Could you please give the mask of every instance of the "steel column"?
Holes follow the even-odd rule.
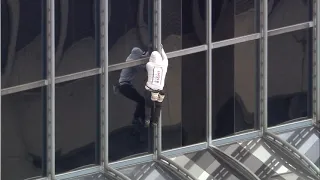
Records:
[[[108,0],[101,0],[100,3],[100,38],[100,56],[101,74],[100,91],[101,95],[100,100],[101,101],[100,108],[101,134],[100,150],[101,156],[101,165],[104,169],[108,169],[108,144],[109,140],[108,123]]]
[[[2,102],[1,104],[2,95],[0,95],[0,165],[2,164],[2,155],[1,157],[2,153],[1,148],[3,147],[1,146],[2,140],[2,135],[1,137],[2,131],[1,132],[2,126],[2,108],[1,106]],[[1,33],[2,35],[1,31],[2,27],[1,24],[2,26],[1,15],[1,7],[2,9],[1,2],[2,4],[1,0],[0,1],[0,43],[1,41],[1,36],[2,38]],[[1,65],[2,60],[1,56],[2,58],[2,51],[1,42],[0,45],[0,74],[2,74],[1,69],[2,69]],[[3,78],[0,78],[0,89],[2,92],[1,79]],[[1,168],[2,170],[1,165],[0,167],[0,180],[1,180],[2,175],[1,174]]]
[[[268,125],[267,126],[268,114],[268,90],[267,92],[268,84],[268,0],[263,0],[263,1],[260,5],[260,31],[261,35],[260,44],[260,96],[259,100],[260,106],[259,104],[260,109],[259,112],[260,128],[261,129],[263,134],[267,129]]]
[[[207,131],[206,136],[207,146],[208,148],[211,144],[212,140],[212,0],[207,0],[206,16],[207,21],[206,22],[206,41],[208,48],[206,52],[206,67],[207,65],[206,72],[207,76],[206,83],[206,110],[206,121]]]
[[[320,39],[320,25],[319,27],[320,21],[320,4],[319,0],[313,0],[313,25],[314,23],[313,30],[313,104],[313,118],[314,124],[318,125],[319,127],[320,115],[320,65],[320,47],[319,43]]]
[[[48,83],[47,90],[47,174],[48,178],[53,180],[56,178],[55,175],[55,0],[48,0],[46,6],[47,11],[46,12],[47,26],[46,30],[47,38],[46,43],[47,51],[47,55],[46,59],[47,63],[47,79]]]

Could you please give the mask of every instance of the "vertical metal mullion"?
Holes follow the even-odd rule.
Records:
[[[2,141],[2,134],[1,136],[2,132],[1,130],[2,128],[2,106],[1,99],[2,101],[2,96],[0,93],[0,165],[2,164],[2,155],[1,157],[2,153],[1,149],[2,147],[1,145]],[[1,12],[2,7],[1,4],[2,4],[1,0],[0,1],[0,43],[2,39],[1,37],[2,33],[1,31],[2,27],[1,24],[2,26],[1,14],[2,10]],[[2,69],[1,65],[2,60],[1,56],[2,58],[2,51],[1,42],[0,45],[0,74],[2,74],[1,69]],[[1,172],[2,167],[0,166],[0,180],[1,180],[2,174],[1,175],[2,170]],[[1,79],[3,78],[0,78],[0,91],[2,90]]]
[[[108,124],[108,73],[108,0],[101,0],[100,12],[101,16],[100,21],[100,28],[101,32],[100,39],[100,51],[101,71],[102,69],[101,78],[101,84],[100,82],[101,94],[101,128],[101,164],[105,170],[108,166],[108,159],[109,155],[108,148],[109,139]]]
[[[55,0],[48,0],[47,7],[46,6],[47,12],[47,37],[47,65],[47,78],[48,82],[47,93],[47,175],[49,179],[55,179],[55,11],[54,7],[55,3]]]
[[[320,23],[320,4],[319,0],[313,0],[313,21],[314,25],[313,30],[313,104],[313,116],[314,124],[318,124],[319,126],[320,116],[320,67],[320,48],[319,44],[320,38],[319,39],[320,31],[319,25]]]
[[[206,25],[206,39],[208,48],[206,52],[207,52],[206,60],[207,72],[207,78],[206,85],[207,93],[206,91],[207,97],[206,106],[207,112],[206,110],[207,118],[206,116],[207,130],[207,146],[208,148],[211,144],[212,140],[212,42],[212,0],[207,0],[207,5],[206,14],[207,18]]]
[[[263,135],[266,130],[267,130],[268,124],[268,72],[268,0],[263,0],[263,1],[260,5],[260,31],[261,35],[260,44],[260,93],[259,104],[260,110],[259,109],[260,130],[262,130]]]

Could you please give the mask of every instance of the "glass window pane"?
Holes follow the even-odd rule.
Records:
[[[55,0],[55,25],[56,31],[55,29],[56,52],[55,56],[56,64],[56,75],[59,76],[77,72],[91,69],[97,67],[97,62],[95,52],[96,43],[95,36],[95,16],[96,13],[95,8],[95,4],[97,0]]]
[[[310,126],[312,127],[301,128],[293,130],[278,134],[278,137],[285,141],[286,141],[293,146],[298,149],[299,152],[303,154],[308,158],[317,166],[320,168],[320,129],[315,126]]]
[[[249,169],[254,173],[261,179],[269,179],[276,180],[280,179],[284,180],[301,179],[311,179],[313,178],[308,178],[309,174],[307,174],[301,170],[297,169],[296,164],[292,164],[287,161],[283,156],[280,151],[276,149],[271,146],[264,140],[259,138],[255,138],[255,139],[247,141],[234,143],[229,145],[225,145],[220,147],[219,148],[227,154],[233,157],[245,165]]]
[[[45,102],[44,97],[44,92],[45,88],[38,88],[13,94],[2,96],[1,119],[2,117],[1,132],[1,144],[2,142],[1,151],[1,165],[2,171],[1,178],[4,179],[17,180],[40,176],[43,174],[43,148],[43,139],[44,135],[43,132],[45,112],[44,105]]]
[[[149,26],[148,19],[149,14],[148,9],[148,0],[109,0],[109,37],[108,36],[109,44],[109,64],[114,64],[122,62],[127,56],[126,52],[130,52],[132,48],[136,46],[141,48],[146,51],[150,43],[150,39],[149,34],[151,34],[151,26]]]
[[[132,82],[134,86],[123,86],[121,92],[114,91],[113,87],[118,86],[121,70],[112,72],[109,73],[109,99],[108,97],[109,108],[109,161],[115,161],[123,158],[141,153],[145,153],[148,152],[148,130],[137,125],[133,124],[134,116],[139,117],[143,113],[144,105],[144,81],[146,77],[146,73],[144,69],[140,68],[135,78]],[[130,69],[138,68],[134,67]],[[140,131],[142,133],[136,133]],[[134,100],[128,99],[130,98]]]
[[[271,29],[280,28],[284,26],[288,26],[300,23],[307,22],[312,20],[312,7],[311,9],[312,4],[312,0],[285,0],[281,1],[277,0],[269,0],[268,7],[268,28]]]
[[[258,32],[258,24],[259,4],[259,0],[234,0],[230,1],[220,0],[213,0],[212,3],[212,41],[219,41],[236,37],[247,35]]]
[[[206,72],[205,68],[206,64],[204,52],[176,58],[169,60],[169,66],[164,89],[166,96],[163,103],[162,114],[162,136],[162,144],[164,150],[188,145],[205,141],[206,123]],[[132,82],[134,87],[140,95],[133,95],[134,100],[129,99],[132,95],[125,97],[123,93],[128,94],[123,89],[117,93],[112,89],[114,85],[118,85],[121,70],[109,73],[109,118],[110,144],[109,148],[111,162],[115,160],[136,154],[148,152],[148,142],[145,140],[148,139],[147,130],[143,127],[141,135],[133,135],[132,133],[135,126],[132,125],[135,114],[139,117],[139,112],[144,112],[140,107],[136,108],[137,104],[141,104],[139,99],[144,103],[144,87],[146,78],[146,71],[141,68],[135,67],[138,72],[135,78]],[[124,89],[130,88],[132,92],[131,85]],[[196,96],[193,94],[199,94]]]
[[[162,3],[162,42],[167,48],[168,53],[169,52],[182,49],[204,44],[206,43],[206,28],[206,11],[205,0],[177,0],[173,1],[169,0],[163,0]]]
[[[1,68],[2,88],[4,88],[19,85],[42,79],[43,67],[42,44],[43,40],[42,31],[42,11],[43,1],[41,0],[26,1],[20,0],[3,0],[1,3],[1,23],[2,27],[1,36]]]
[[[309,117],[311,114],[311,91],[311,67],[312,51],[310,37],[311,36],[310,29],[302,30],[270,37],[269,36],[268,53],[268,126],[274,126],[285,122],[291,120],[304,117]]]
[[[83,166],[96,163],[98,159],[96,158],[98,149],[96,148],[97,142],[97,130],[98,126],[97,121],[98,121],[99,105],[98,92],[97,90],[99,82],[97,82],[97,77],[93,76],[88,78],[80,79],[59,84],[56,84],[56,172],[60,173]]]
[[[254,128],[256,109],[256,80],[258,55],[257,50],[258,41],[251,41],[225,47],[214,49],[212,53],[213,65],[213,138],[218,138],[231,135],[237,132]]]

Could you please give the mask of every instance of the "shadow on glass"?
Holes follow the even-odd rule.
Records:
[[[43,1],[39,0],[30,1],[16,0],[3,0],[1,3],[1,28],[2,26],[1,35],[1,68],[2,88],[6,88],[32,82],[43,78],[43,60],[42,47],[43,43],[42,20]]]
[[[311,87],[311,75],[312,45],[310,39],[311,34],[310,29],[303,30],[292,32],[275,36],[269,37],[268,46],[268,126],[273,126],[281,124],[291,120],[309,117],[311,116],[311,105],[312,99]]]
[[[256,92],[257,64],[258,58],[257,49],[258,41],[250,41],[215,49],[212,51],[213,67],[213,107],[212,111],[213,116],[212,129],[212,135],[213,139],[223,137],[246,130],[253,129],[255,124],[256,107]]]
[[[97,141],[98,135],[98,127],[99,103],[100,103],[98,91],[99,85],[98,78],[94,76],[92,77],[85,78],[67,82],[56,84],[56,159],[56,173],[60,173],[75,169],[84,166],[92,165],[98,163],[99,149]]]
[[[92,69],[97,67],[97,61],[95,58],[96,47],[95,32],[96,27],[95,18],[97,12],[95,9],[95,4],[99,2],[98,0],[55,0],[55,34],[56,52],[55,56],[56,70],[56,76],[59,76],[82,71]]]
[[[45,118],[44,100],[45,88],[38,88],[13,94],[2,96],[1,119],[2,117],[1,132],[1,144],[2,142],[1,151],[1,168],[2,170],[1,179],[17,180],[41,176],[44,174],[45,170],[43,166],[44,158],[43,160],[44,146],[43,142],[44,134],[44,124]]]

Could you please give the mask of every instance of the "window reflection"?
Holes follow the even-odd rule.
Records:
[[[34,177],[42,176],[44,170],[43,167],[43,150],[44,146],[42,138],[45,138],[43,132],[45,112],[43,96],[45,88],[39,88],[31,90],[8,95],[2,96],[1,119],[2,117],[1,132],[1,141],[2,145],[1,160],[2,170],[1,179],[19,180]]]
[[[108,38],[109,42],[109,64],[114,64],[122,62],[122,60],[126,58],[127,54],[122,52],[129,52],[132,48],[136,46],[141,48],[147,51],[150,39],[149,35],[151,28],[148,22],[148,6],[149,0],[109,0],[109,11],[110,9],[109,18],[109,28],[108,32],[109,34]]]
[[[56,75],[59,76],[77,72],[90,69],[97,67],[97,63],[95,53],[96,40],[95,39],[95,26],[99,24],[95,24],[95,4],[97,0],[55,0],[55,11],[55,27],[56,52],[55,56],[56,60]]]
[[[259,0],[233,0],[229,1],[221,0],[213,0],[212,3],[212,41],[219,41],[236,37],[247,35],[258,32],[258,24],[259,4]],[[196,1],[198,0],[193,0]]]
[[[97,126],[99,103],[97,91],[98,85],[97,78],[96,76],[77,80],[63,83],[56,85],[56,159],[56,173],[60,173],[90,164],[95,164],[98,159],[95,157],[99,154],[96,154],[97,148],[96,149],[97,141]]]
[[[213,138],[218,138],[234,134],[234,133],[245,130],[252,129],[255,123],[256,101],[256,86],[257,62],[258,58],[257,51],[257,41],[251,41],[247,42],[220,48],[212,50],[213,68],[213,124]]]
[[[268,3],[268,28],[271,29],[280,28],[284,26],[288,26],[300,23],[307,22],[312,20],[311,11],[312,13],[312,0],[269,0]]]
[[[311,82],[311,61],[312,57],[311,50],[311,42],[309,39],[311,34],[309,29],[303,30],[270,37],[268,43],[268,121],[269,126],[274,126],[285,122],[289,120],[310,116],[311,112],[310,108],[311,98],[310,86]]]
[[[30,1],[16,0],[3,0],[1,3],[1,23],[2,27],[1,36],[1,58],[2,72],[1,76],[2,80],[2,88],[4,88],[19,85],[42,79],[43,64],[42,47],[42,20],[42,11],[43,1],[39,0]]]

